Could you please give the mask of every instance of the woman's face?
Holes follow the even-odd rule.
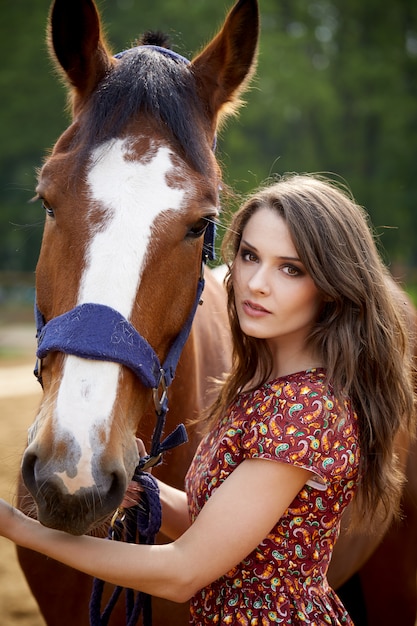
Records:
[[[253,214],[244,228],[240,245],[233,267],[232,274],[237,314],[242,331],[249,336],[268,340],[273,353],[278,347],[280,352],[288,356],[299,354],[302,361],[308,352],[306,345],[306,338],[317,319],[323,303],[323,298],[310,275],[306,271],[298,256],[285,221],[275,210],[263,206]]]

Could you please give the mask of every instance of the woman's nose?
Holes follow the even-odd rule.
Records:
[[[249,281],[248,285],[251,291],[259,293],[266,294],[270,291],[269,283],[266,269],[262,267],[258,267],[251,277]]]

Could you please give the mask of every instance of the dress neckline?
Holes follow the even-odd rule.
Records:
[[[315,376],[319,378],[324,378],[326,372],[326,368],[322,367],[312,367],[276,377],[275,377],[252,389],[245,390],[240,392],[239,395],[244,395],[254,393],[258,391],[266,388],[271,387],[275,384],[282,383],[290,383],[292,380],[297,379],[309,378],[310,379]]]

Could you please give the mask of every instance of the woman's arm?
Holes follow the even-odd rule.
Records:
[[[120,586],[136,589],[157,596],[180,602],[186,601],[200,589],[227,572],[244,558],[263,540],[283,514],[310,476],[308,471],[283,463],[257,459],[245,460],[226,480],[207,502],[195,522],[174,543],[152,546],[136,545],[110,541],[87,536],[78,537],[44,527],[2,502],[0,508],[0,533],[19,545],[34,550],[90,575]]]
[[[160,491],[160,498],[162,509],[162,517],[161,532],[173,541],[181,536],[190,526],[190,520],[186,493],[185,492],[168,485],[157,479],[157,481]]]

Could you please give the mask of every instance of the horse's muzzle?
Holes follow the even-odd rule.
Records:
[[[123,465],[105,470],[95,470],[94,475],[94,484],[87,487],[80,487],[71,494],[62,479],[60,470],[54,467],[54,461],[50,457],[44,464],[36,453],[32,444],[24,454],[22,465],[22,474],[24,483],[35,501],[38,511],[37,518],[43,525],[75,535],[82,535],[92,530],[102,520],[112,513],[118,506],[122,500],[127,487],[128,479]]]

